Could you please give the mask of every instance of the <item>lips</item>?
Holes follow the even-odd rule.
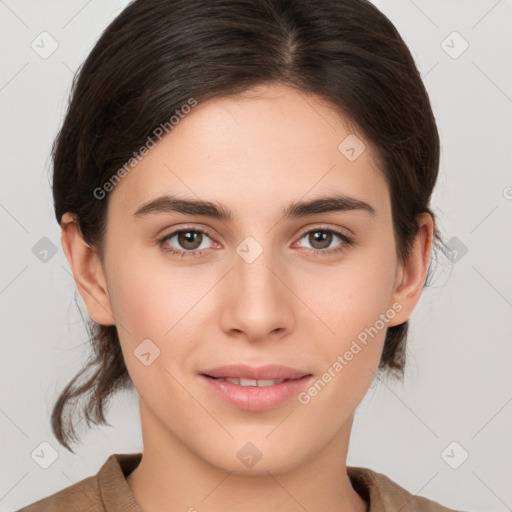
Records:
[[[313,378],[311,374],[299,378],[280,380],[275,381],[271,379],[260,379],[216,378],[199,373],[199,380],[211,396],[220,398],[223,402],[238,409],[254,412],[261,412],[275,409],[288,403],[301,392],[310,383]],[[288,375],[298,375],[288,368],[286,371]],[[264,370],[260,367],[259,371]]]
[[[260,385],[257,383],[261,382],[261,385],[272,385],[268,381],[276,381],[273,383],[277,384],[286,380],[293,380],[300,379],[305,376],[310,374],[304,371],[280,365],[267,365],[259,367],[253,367],[246,365],[236,364],[238,365],[226,365],[198,372],[202,375],[218,379],[224,379],[228,381],[235,380],[231,383],[242,385]]]

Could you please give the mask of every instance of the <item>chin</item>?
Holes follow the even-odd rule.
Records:
[[[202,457],[206,462],[224,471],[239,475],[267,476],[268,472],[275,474],[286,472],[301,464],[303,457],[298,453],[297,446],[283,447],[282,443],[277,450],[268,439],[260,443],[248,441],[236,444],[241,446],[233,449],[220,446],[218,447],[221,451]],[[231,450],[234,456],[227,456]],[[264,448],[262,444],[266,445]]]

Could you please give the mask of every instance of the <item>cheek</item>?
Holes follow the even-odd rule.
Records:
[[[200,271],[185,267],[179,268],[165,261],[165,257],[161,256],[152,262],[146,253],[126,250],[124,256],[117,265],[111,267],[109,274],[109,288],[113,310],[118,326],[118,331],[127,368],[134,382],[143,370],[145,376],[141,383],[146,387],[146,380],[150,374],[136,357],[146,346],[150,353],[160,354],[151,365],[152,370],[163,366],[171,371],[185,361],[189,352],[193,351],[200,342],[200,325],[206,314],[204,309],[208,303],[206,295],[220,279],[209,270]]]
[[[356,407],[366,392],[378,367],[389,322],[394,318],[395,312],[390,303],[393,294],[396,266],[396,256],[393,248],[386,244],[384,235],[381,239],[341,261],[339,265],[330,268],[315,275],[315,288],[303,286],[301,293],[311,310],[317,312],[320,321],[304,322],[305,330],[309,331],[308,338],[316,340],[315,347],[318,355],[320,380],[311,392],[317,407],[326,407],[335,402],[340,413]],[[330,389],[326,393],[320,392],[324,387]]]
[[[310,287],[311,279],[306,280],[307,285],[303,285],[301,293],[307,303],[311,304],[311,308],[325,324],[322,329],[332,340],[336,340],[335,349],[342,349],[346,343],[371,326],[390,308],[390,302],[393,295],[396,267],[396,257],[393,248],[377,241],[363,250],[356,251],[340,261],[339,265],[324,268],[315,275],[316,287]]]
[[[109,278],[111,301],[116,318],[134,338],[146,338],[162,339],[201,298],[211,285],[207,276],[203,275],[206,279],[202,278],[184,266],[180,268],[165,260],[165,254],[160,253],[157,247],[140,249],[127,247],[115,264],[110,265]]]

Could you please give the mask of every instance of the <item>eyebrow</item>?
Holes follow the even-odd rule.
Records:
[[[135,212],[134,217],[138,219],[152,214],[173,213],[179,213],[197,216],[204,216],[225,221],[232,221],[234,217],[233,212],[221,204],[208,201],[185,199],[174,196],[164,195],[145,203]],[[299,201],[293,202],[283,209],[282,214],[283,218],[300,218],[321,213],[338,212],[359,211],[367,213],[374,217],[376,213],[374,208],[367,202],[345,195],[336,194],[322,197],[307,201]]]

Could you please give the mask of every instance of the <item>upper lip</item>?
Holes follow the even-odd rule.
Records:
[[[200,372],[201,374],[216,378],[243,378],[257,380],[265,380],[298,379],[310,374],[303,371],[285,366],[272,364],[258,367],[253,367],[241,364],[232,364],[218,367]]]

